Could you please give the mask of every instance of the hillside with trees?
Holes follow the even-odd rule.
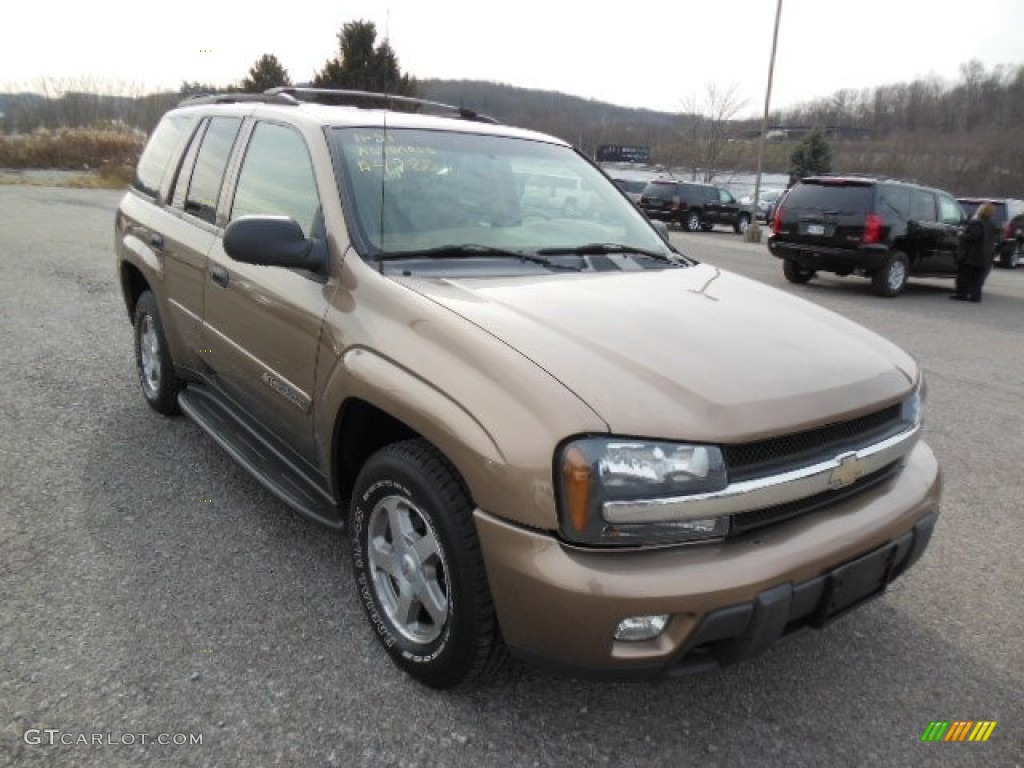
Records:
[[[1024,120],[1024,65],[987,68],[975,60],[964,64],[955,83],[931,78],[861,90],[838,90],[832,96],[771,113],[772,139],[766,149],[764,170],[787,174],[797,142],[817,130],[824,139],[833,172],[878,174],[911,178],[948,189],[956,194],[1024,196],[1024,152],[1020,136]],[[678,113],[628,108],[566,94],[474,80],[420,80],[401,70],[397,53],[386,38],[379,40],[373,22],[349,22],[338,32],[338,51],[306,85],[408,94],[474,109],[499,120],[559,136],[591,156],[602,143],[650,146],[652,163],[687,170],[695,177],[707,177],[724,172],[753,169],[761,121],[735,119],[739,109],[732,90],[710,85],[702,97],[684,100]],[[39,128],[115,126],[149,132],[163,113],[187,94],[258,90],[295,82],[274,55],[267,52],[235,83],[221,85],[184,81],[178,93],[110,95],[98,84],[47,84],[41,94],[0,94],[0,132],[23,135]]]

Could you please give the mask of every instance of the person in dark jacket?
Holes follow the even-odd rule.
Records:
[[[992,220],[995,209],[992,203],[986,201],[977,210],[974,217],[968,223],[960,239],[960,248],[958,256],[958,270],[956,278],[956,293],[949,298],[956,300],[978,302],[982,301],[982,287],[991,269],[998,231]]]

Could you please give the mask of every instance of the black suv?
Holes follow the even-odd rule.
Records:
[[[1003,267],[1014,268],[1024,259],[1024,200],[1000,198],[963,197],[958,199],[967,216],[973,216],[979,206],[985,202],[991,202],[995,209],[993,220],[1000,230],[1000,238],[997,243],[995,255],[998,264]]]
[[[940,190],[898,180],[851,176],[818,176],[805,178],[792,187],[776,213],[768,244],[771,254],[783,260],[785,278],[794,283],[806,283],[822,270],[842,276],[857,274],[871,278],[874,293],[891,298],[902,292],[909,276],[955,276],[958,236],[967,217],[952,195]]]
[[[733,227],[737,233],[745,232],[751,221],[750,210],[734,198],[728,190],[712,185],[678,181],[669,179],[650,181],[642,192],[639,205],[650,218],[677,223],[692,232],[701,229],[708,232],[717,224],[725,224]]]

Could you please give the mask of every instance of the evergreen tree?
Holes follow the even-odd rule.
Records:
[[[260,93],[270,88],[292,85],[287,71],[273,54],[264,54],[250,69],[247,77],[241,82],[241,91],[252,93]]]
[[[314,76],[313,84],[317,87],[367,91],[405,95],[416,95],[415,81],[407,75],[402,74],[395,52],[386,38],[377,45],[377,33],[375,23],[367,21],[353,21],[345,24],[338,35],[339,55],[325,62],[324,68]]]
[[[816,129],[806,136],[791,154],[789,171],[791,184],[805,176],[830,173],[832,166],[832,151],[820,130]]]

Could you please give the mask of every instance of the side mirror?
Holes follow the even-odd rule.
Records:
[[[653,227],[667,244],[670,242],[670,235],[668,227],[664,221],[658,220],[650,220]]]
[[[229,223],[223,237],[223,246],[226,253],[234,260],[255,265],[305,269],[316,272],[324,266],[324,254],[322,249],[313,247],[313,242],[305,237],[299,224],[293,218],[282,216],[243,216]]]

